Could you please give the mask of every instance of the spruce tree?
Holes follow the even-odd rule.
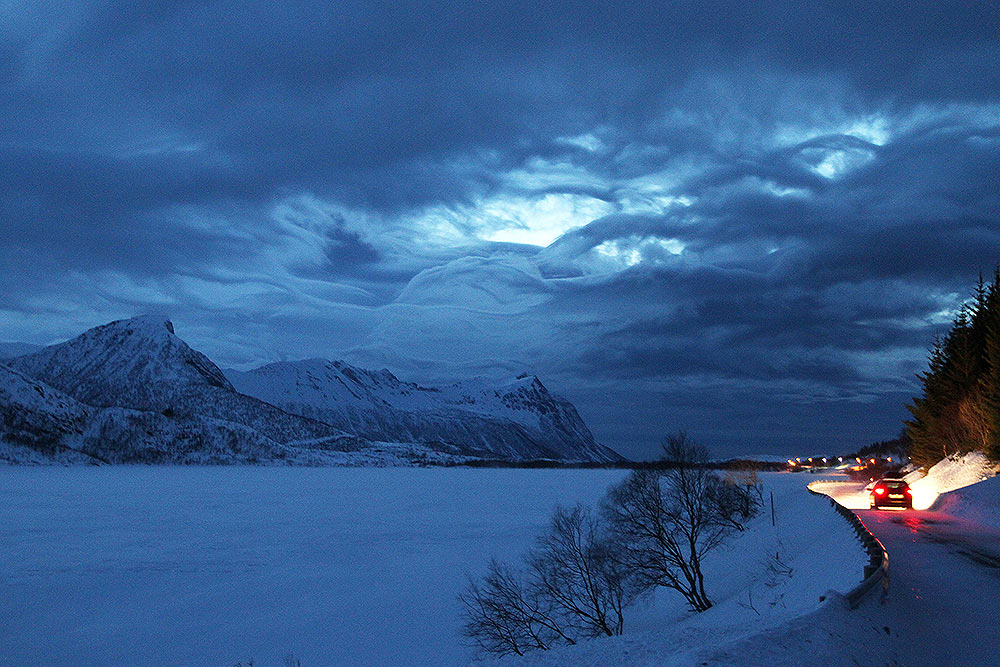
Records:
[[[995,272],[993,281],[986,292],[982,311],[983,345],[983,369],[979,381],[979,389],[982,396],[981,410],[989,431],[986,450],[991,459],[1000,461],[1000,268]]]
[[[938,449],[939,444],[935,433],[940,417],[939,411],[943,402],[938,395],[939,379],[945,364],[944,346],[940,339],[935,339],[929,358],[929,369],[917,376],[923,389],[922,396],[914,398],[911,405],[907,406],[914,418],[906,423],[907,433],[912,443],[911,458],[920,465],[925,466],[930,465],[941,458]]]
[[[963,305],[945,337],[937,340],[930,354],[928,371],[918,375],[923,392],[908,407],[914,418],[906,422],[906,431],[913,443],[911,458],[920,465],[928,466],[951,454],[983,449],[993,460],[1000,460],[1000,266],[989,285],[985,284],[981,276],[970,303]]]

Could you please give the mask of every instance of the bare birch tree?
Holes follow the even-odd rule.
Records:
[[[611,545],[604,539],[595,520],[585,508],[578,505],[571,509],[557,508],[550,524],[549,530],[540,538],[536,547],[528,556],[528,563],[533,575],[533,586],[559,610],[567,626],[587,637],[621,635],[624,621],[624,609],[641,592],[636,580],[624,564],[612,557]]]
[[[522,573],[494,560],[481,581],[470,580],[468,589],[460,596],[465,616],[464,633],[473,643],[488,653],[521,655],[530,650],[546,650],[559,643],[574,644],[579,637],[615,636],[623,632],[625,609],[639,596],[659,585],[681,591],[693,611],[702,611],[712,606],[705,590],[702,559],[759,508],[760,490],[755,475],[725,483],[707,467],[707,451],[680,433],[669,437],[664,444],[664,458],[671,466],[666,470],[636,470],[609,491],[596,518],[586,507],[556,508],[548,528],[525,558],[526,567]]]
[[[571,509],[557,508],[548,528],[525,558],[526,568],[521,575],[503,563],[491,562],[486,576],[479,582],[473,580],[459,599],[464,607],[464,633],[472,643],[487,652],[500,655],[522,653],[535,649],[546,650],[559,643],[574,644],[577,637],[611,636],[621,634],[624,623],[624,610],[642,590],[637,580],[618,559],[614,558],[597,522],[588,510],[579,505]]]
[[[558,618],[549,600],[538,595],[535,587],[525,584],[520,576],[505,564],[492,560],[481,583],[471,579],[467,589],[459,598],[464,607],[465,624],[462,632],[477,646],[487,652],[499,655],[515,654],[523,655],[525,651],[533,649],[547,649],[560,640],[568,644],[574,644],[575,640],[563,632]]]
[[[666,470],[635,470],[621,483],[610,490],[601,508],[616,542],[616,558],[648,586],[663,586],[680,591],[693,611],[703,611],[713,606],[705,590],[702,562],[706,554],[719,545],[735,527],[721,520],[714,494],[720,483],[717,477],[704,465],[708,457],[705,448],[693,442],[682,432],[668,437],[664,445],[664,459],[673,466]]]
[[[758,514],[763,504],[763,490],[758,478],[757,471],[751,463],[734,470],[729,470],[721,480],[717,478],[715,483],[710,485],[709,490],[711,504],[719,522],[724,525],[733,527],[742,532],[747,521]]]

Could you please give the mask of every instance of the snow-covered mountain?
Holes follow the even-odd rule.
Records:
[[[102,408],[86,405],[62,392],[6,366],[0,365],[0,460],[19,462],[106,463],[219,463],[252,462],[293,457],[299,453],[292,448],[281,445],[242,425],[198,415],[179,416],[117,407]]]
[[[387,371],[371,372],[341,363],[316,360],[271,364],[247,373],[224,371],[176,336],[170,321],[142,316],[98,326],[69,341],[3,361],[0,371],[0,442],[54,459],[117,462],[232,462],[287,461],[336,464],[457,461],[473,457],[519,460],[545,458],[579,461],[615,461],[621,457],[597,443],[570,403],[552,396],[535,376],[525,376],[499,387],[472,380],[438,389],[401,381]],[[1,451],[0,459],[25,458]],[[371,441],[406,444],[388,446]]]
[[[290,414],[257,399],[238,393],[215,364],[204,355],[192,349],[174,333],[171,322],[149,316],[111,322],[87,331],[76,338],[6,362],[8,366],[65,393],[84,404],[101,408],[116,407],[183,417],[197,415],[243,425],[278,443],[326,438],[345,438],[347,434],[327,424]]]
[[[97,411],[46,385],[30,378],[4,365],[0,365],[0,420],[4,440],[29,448],[54,459],[74,461],[85,460],[86,456],[75,453],[72,441],[80,438],[92,417]]]
[[[273,363],[249,372],[226,371],[228,378],[239,391],[259,398],[296,414],[311,417],[371,440],[453,443],[472,453],[515,460],[542,458],[582,461],[618,461],[622,457],[597,443],[571,403],[550,394],[537,377],[525,375],[498,386],[483,380],[470,380],[438,388],[401,381],[387,370],[369,371],[338,361],[312,360]]]

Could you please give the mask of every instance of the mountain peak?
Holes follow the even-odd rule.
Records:
[[[529,385],[538,387],[542,389],[545,389],[537,375],[526,372],[516,376],[516,381]]]
[[[106,330],[124,330],[130,333],[138,333],[152,337],[162,337],[164,333],[175,335],[174,327],[172,321],[161,316],[145,314],[134,317],[115,321],[96,327],[89,331]]]
[[[115,406],[154,409],[162,402],[163,391],[176,392],[183,387],[208,386],[233,390],[221,370],[204,355],[192,349],[175,334],[172,323],[161,316],[146,315],[115,321],[91,329],[73,339],[12,360],[11,365],[89,404],[101,407]]]

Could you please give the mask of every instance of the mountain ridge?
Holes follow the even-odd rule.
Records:
[[[611,462],[622,459],[617,454],[597,443],[571,403],[551,394],[535,375],[524,374],[503,384],[495,384],[478,377],[438,387],[403,381],[387,370],[371,371],[339,361],[308,359],[276,362],[245,372],[226,369],[226,374],[237,389],[294,413],[312,417],[371,440],[413,439],[418,434],[426,440],[463,443],[513,459],[548,458],[562,460]]]
[[[342,463],[346,452],[364,452],[375,442],[401,443],[406,457],[436,460],[449,457],[611,462],[623,459],[597,443],[570,402],[551,395],[538,378],[528,374],[496,386],[476,378],[436,388],[403,381],[387,370],[372,371],[337,361],[317,359],[269,364],[247,372],[224,370],[178,337],[169,319],[145,316],[105,323],[64,342],[3,361],[0,383],[13,389],[0,395],[0,411],[6,416],[0,438],[40,449],[64,447],[99,460],[153,462],[252,462],[295,459],[306,451],[311,462],[320,462],[334,451]],[[68,410],[74,416],[70,430],[55,428]],[[55,397],[50,403],[27,400],[31,391]]]
[[[206,356],[192,349],[174,333],[172,324],[168,320],[142,317],[116,321],[91,329],[72,339],[5,362],[10,367],[65,393],[84,404],[99,408],[121,408],[186,417],[197,415],[243,425],[278,443],[307,439],[349,437],[346,433],[311,419],[287,413],[258,399],[238,393],[219,368]]]

